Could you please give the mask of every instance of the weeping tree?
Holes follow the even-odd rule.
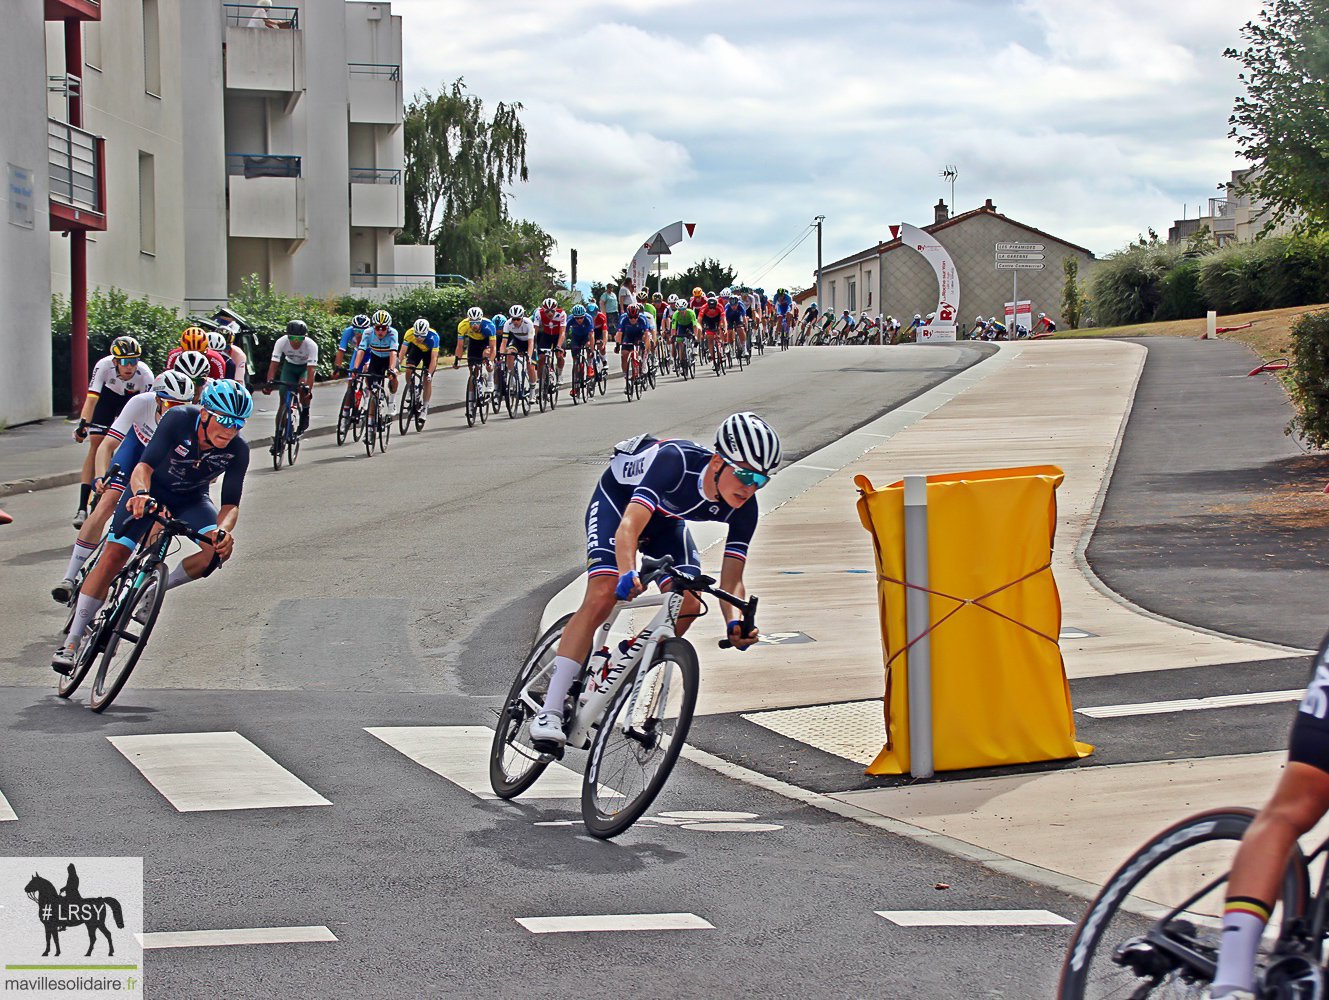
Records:
[[[489,118],[480,97],[469,93],[460,77],[447,89],[435,95],[426,90],[414,95],[406,111],[404,125],[406,196],[406,224],[403,241],[435,244],[437,271],[477,277],[506,261],[503,230],[512,229],[507,210],[507,186],[516,181],[527,182],[526,131],[518,117],[523,105],[500,103]]]

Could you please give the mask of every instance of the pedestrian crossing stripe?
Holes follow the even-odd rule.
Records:
[[[288,927],[272,927],[162,932],[147,932],[134,935],[144,950],[176,948],[319,942],[337,942],[337,937],[325,926],[292,926]]]
[[[108,737],[109,742],[180,812],[235,810],[331,805],[329,801],[237,732],[220,732],[152,734]]]
[[[1305,692],[1302,688],[1277,691],[1253,692],[1154,702],[1091,707],[1076,709],[1077,713],[1094,718],[1117,718],[1254,705],[1277,704],[1301,699]]]
[[[515,918],[517,923],[533,934],[620,931],[695,930],[716,929],[710,922],[692,913],[660,913],[656,914],[619,914]]]
[[[1040,909],[1018,910],[937,910],[873,911],[878,915],[899,926],[908,927],[977,926],[1060,926],[1069,925],[1073,922],[1050,911]]]
[[[2,792],[0,792],[0,822],[7,821],[13,821],[17,819],[16,815]]]
[[[366,727],[365,731],[412,760],[481,799],[496,800],[489,778],[489,763],[494,731],[484,726],[420,726],[416,727]],[[582,775],[554,761],[526,795],[524,799],[580,799]]]

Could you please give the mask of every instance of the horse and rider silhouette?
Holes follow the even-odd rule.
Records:
[[[109,957],[115,954],[112,936],[105,922],[106,910],[110,908],[118,928],[125,927],[120,902],[113,897],[81,897],[79,890],[79,880],[74,863],[69,863],[65,888],[58,892],[52,883],[35,873],[25,888],[26,894],[38,904],[38,916],[45,929],[46,947],[42,957],[48,957],[53,944],[56,957],[60,956],[59,932],[72,926],[85,925],[89,938],[89,945],[85,957],[92,956],[98,930],[106,937]]]

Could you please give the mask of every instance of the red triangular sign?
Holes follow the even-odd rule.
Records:
[[[890,229],[892,239],[897,239],[899,236],[899,232],[901,227],[898,225],[892,225],[888,228]]]
[[[695,223],[684,223],[686,230],[689,237],[692,237],[695,229]]]

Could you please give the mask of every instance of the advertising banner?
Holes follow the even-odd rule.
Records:
[[[651,237],[643,241],[629,263],[627,269],[627,275],[631,282],[634,292],[640,291],[647,287],[645,283],[656,262],[656,257],[649,253],[653,243],[658,239],[671,248],[682,241],[685,234],[691,238],[696,224],[686,224],[680,221],[663,228]]]
[[[938,283],[938,303],[934,315],[919,332],[919,342],[952,342],[956,340],[956,318],[959,300],[959,288],[958,275],[949,253],[933,236],[910,224],[901,224],[900,237],[903,243],[917,251],[927,259],[936,274]]]
[[[1005,302],[1004,307],[1004,322],[1012,337],[1014,336],[1016,324],[1032,331],[1032,305],[1031,300],[1021,300],[1017,302]]]

